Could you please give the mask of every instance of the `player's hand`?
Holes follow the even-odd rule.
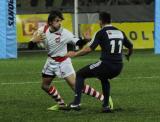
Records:
[[[126,54],[125,57],[128,62],[130,60],[130,56]]]
[[[71,57],[75,57],[76,56],[76,52],[74,51],[70,51],[64,56]]]
[[[91,30],[89,28],[87,31],[83,33],[83,36],[85,40],[90,41],[91,39]]]
[[[45,37],[41,32],[40,34],[37,30],[33,35],[32,40],[35,42],[42,42],[45,38]]]

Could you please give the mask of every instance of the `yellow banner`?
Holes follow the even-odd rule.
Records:
[[[46,24],[48,18],[48,14],[31,14],[29,15],[18,15],[16,16],[17,26],[17,41],[20,43],[28,42],[31,38],[34,31],[41,26]],[[68,29],[68,30],[72,31],[72,18],[71,14],[64,14],[64,19],[66,20],[62,21],[62,23],[63,27]]]
[[[150,48],[154,48],[154,23],[152,22],[139,22],[135,23],[112,23],[112,25],[116,27],[125,32],[126,36],[128,37],[128,39],[132,41],[134,46],[134,49],[139,49]],[[88,32],[93,36],[94,33],[97,32],[100,28],[98,24],[82,24],[80,29],[82,33]],[[101,49],[98,46],[97,50]]]

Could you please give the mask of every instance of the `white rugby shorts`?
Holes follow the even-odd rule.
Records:
[[[42,72],[44,74],[54,76],[56,75],[57,76],[60,78],[64,78],[72,74],[75,74],[75,71],[72,65],[72,63],[70,58],[68,58],[62,62],[57,62],[51,58],[49,57],[48,57],[45,64],[43,69]]]

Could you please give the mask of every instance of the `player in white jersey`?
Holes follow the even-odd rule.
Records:
[[[61,23],[63,19],[63,14],[59,11],[51,11],[48,17],[48,24],[45,26],[39,28],[34,34],[31,40],[33,42],[39,43],[43,43],[48,51],[48,57],[42,71],[42,89],[50,95],[57,103],[58,104],[47,109],[52,110],[62,109],[65,108],[66,104],[65,105],[64,101],[58,92],[55,86],[50,85],[53,79],[57,76],[66,80],[70,87],[74,90],[75,86],[75,72],[71,62],[71,59],[67,57],[64,56],[67,52],[67,43],[80,44],[80,39],[75,37],[71,32],[61,26]],[[98,92],[94,89],[92,88],[88,85],[84,85],[83,91],[82,92],[92,96],[102,101],[103,101],[103,95]]]

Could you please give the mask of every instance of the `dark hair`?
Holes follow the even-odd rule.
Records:
[[[99,15],[99,20],[102,21],[103,24],[109,23],[107,24],[111,23],[111,17],[110,13],[104,12],[100,12]]]
[[[63,20],[64,20],[63,14],[60,12],[62,11],[54,10],[52,11],[51,11],[48,17],[48,24],[53,21],[56,17],[58,17]]]

